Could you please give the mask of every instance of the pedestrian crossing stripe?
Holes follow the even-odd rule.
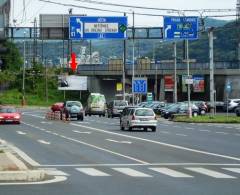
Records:
[[[218,179],[236,179],[237,177],[217,171],[201,167],[184,167],[184,169],[196,174],[196,173]],[[171,177],[176,178],[192,178],[196,177],[194,176],[190,173],[185,173],[181,171],[177,171],[166,167],[150,167],[149,170]],[[134,168],[119,168],[115,167],[117,168],[110,168],[110,169],[118,172],[124,175],[126,175],[132,177],[153,177],[151,174],[133,169]],[[76,170],[86,175],[91,176],[113,176],[108,173],[99,170],[95,168],[76,168]],[[223,168],[221,169],[240,174],[240,168]]]

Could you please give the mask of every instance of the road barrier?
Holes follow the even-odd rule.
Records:
[[[65,116],[67,115],[63,113],[62,115],[61,112],[58,111],[54,112],[50,111],[46,113],[45,118],[49,120],[61,120],[64,122],[70,121],[68,120],[70,119]]]

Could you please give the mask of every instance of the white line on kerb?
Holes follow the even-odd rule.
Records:
[[[161,145],[169,147],[178,149],[192,152],[196,153],[203,154],[211,156],[221,157],[222,158],[229,159],[233,160],[240,161],[240,158],[235,157],[231,156],[214,153],[200,150],[189,148],[177,145],[170,144],[162,142],[160,142],[143,138],[131,136],[130,135],[126,135],[118,133],[108,131],[92,127],[70,123],[70,125],[76,126],[84,128],[89,129],[96,131],[113,135],[116,135],[124,137],[131,138],[133,139],[147,142]]]
[[[14,183],[0,183],[1,186],[8,185],[37,185],[48,184],[53,183],[62,182],[68,179],[66,178],[68,177],[62,176],[55,176],[54,179],[44,181],[36,182],[20,182],[16,183],[18,182]]]

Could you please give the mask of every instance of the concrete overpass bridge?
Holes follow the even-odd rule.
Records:
[[[89,76],[89,90],[92,92],[100,92],[105,94],[108,100],[114,99],[117,92],[116,89],[116,83],[122,82],[123,68],[123,64],[121,60],[115,60],[117,61],[110,60],[108,64],[98,64],[78,65],[77,74],[83,76]],[[157,100],[161,100],[165,99],[170,102],[173,100],[173,91],[166,91],[164,86],[164,76],[169,75],[174,75],[174,63],[155,63],[145,59],[139,61],[134,65],[136,77],[148,77],[148,91],[153,93]],[[215,62],[214,76],[215,80],[216,97],[218,101],[223,101],[226,97],[226,85],[229,81],[232,86],[232,90],[229,96],[231,98],[240,98],[240,64],[237,62]],[[190,75],[202,75],[204,79],[204,92],[191,92],[191,99],[196,100],[203,100],[208,101],[210,92],[209,79],[209,63],[190,63]],[[177,63],[178,99],[179,101],[183,101],[187,100],[187,93],[183,91],[182,86],[183,82],[182,75],[187,75],[187,67],[186,63]],[[126,92],[131,93],[132,64],[125,65],[126,87]]]

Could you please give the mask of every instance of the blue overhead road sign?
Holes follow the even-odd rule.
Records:
[[[147,78],[134,78],[132,82],[133,83],[132,92],[136,94],[147,94]]]
[[[189,40],[198,38],[198,17],[192,16],[194,17],[183,17],[169,16],[165,16],[164,19],[164,39],[168,40],[183,39],[189,39]]]
[[[71,16],[69,19],[69,38],[72,39],[78,40],[79,39],[126,39],[127,37],[127,17],[98,17],[78,16]]]

